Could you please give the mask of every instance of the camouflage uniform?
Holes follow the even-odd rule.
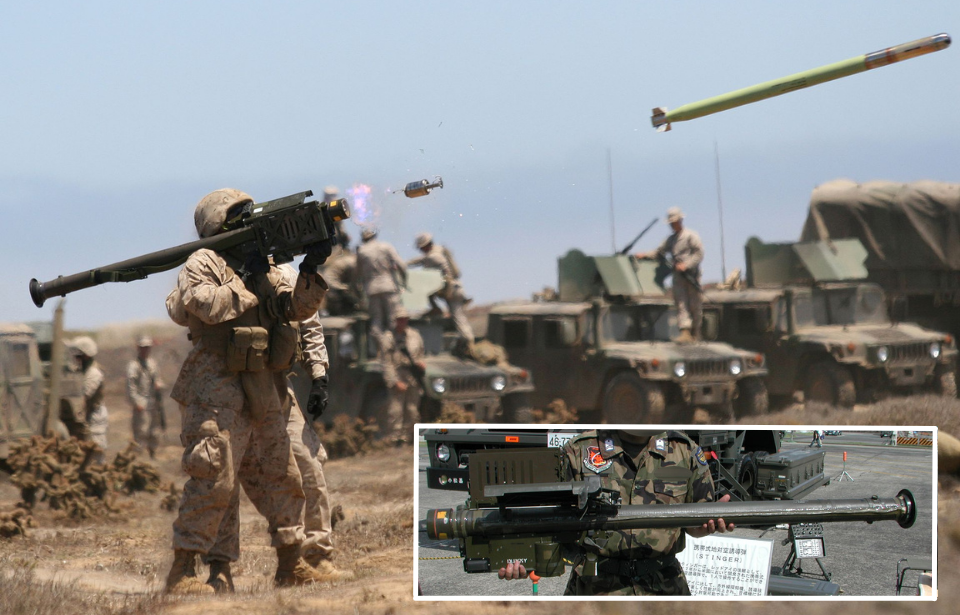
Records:
[[[406,268],[393,245],[374,239],[367,230],[364,237],[371,237],[357,248],[357,257],[356,274],[367,300],[370,319],[370,331],[379,348],[383,348],[383,339],[385,332],[393,330],[396,318],[396,312],[400,305],[400,283],[406,284]]]
[[[675,271],[672,277],[672,292],[678,312],[678,327],[682,330],[689,330],[693,338],[700,339],[702,319],[702,290],[688,280],[684,274]],[[670,254],[674,264],[683,264],[690,275],[699,283],[701,275],[700,268],[704,253],[702,242],[698,233],[685,227],[666,238],[654,253],[659,257]]]
[[[384,335],[385,346],[381,356],[384,380],[390,395],[388,411],[389,436],[397,441],[405,442],[410,440],[413,424],[419,421],[419,404],[423,394],[421,381],[414,373],[414,364],[423,361],[425,355],[423,339],[415,329],[408,326],[402,336],[394,332]],[[407,386],[402,392],[396,386],[398,382],[402,382]]]
[[[301,556],[315,567],[322,560],[332,557],[333,548],[330,500],[322,466],[328,456],[314,429],[306,421],[290,384],[282,411],[286,416],[286,430],[290,440],[292,452],[301,476],[305,504],[303,519],[305,538],[301,545]],[[316,313],[299,323],[300,335],[301,363],[312,379],[323,378],[329,365],[321,323]],[[208,554],[208,560],[235,561],[239,558],[239,499],[235,497],[221,524],[216,543]],[[259,440],[254,439],[250,444],[241,466],[241,482],[249,499],[265,517],[269,510],[267,493],[260,483],[243,481],[244,469],[250,467],[261,454]],[[289,284],[296,283],[296,272],[290,264],[278,266]]]
[[[619,490],[622,505],[710,502],[714,500],[714,485],[702,451],[683,432],[669,431],[651,437],[647,444],[634,444],[617,431],[588,431],[569,441],[564,448],[570,465],[571,479],[582,480],[585,475],[600,475],[604,488]],[[686,579],[674,555],[684,548],[684,530],[680,528],[621,530],[597,533],[584,546],[585,555],[579,558],[565,590],[565,595],[690,595]],[[595,559],[597,568],[596,577],[583,574]]]
[[[359,300],[356,281],[357,256],[349,251],[340,251],[339,255],[335,254],[328,260],[323,269],[323,275],[328,284],[329,289],[325,299],[325,310],[332,315],[343,315],[350,314],[356,311]]]
[[[158,395],[163,386],[156,363],[153,359],[148,357],[144,361],[138,358],[133,360],[128,364],[126,374],[127,396],[132,406],[132,430],[134,441],[141,446],[146,446],[152,456],[159,443],[159,433],[161,429],[161,402]]]
[[[93,362],[83,371],[83,389],[86,412],[86,422],[89,430],[90,440],[97,444],[102,450],[95,458],[95,462],[102,463],[106,460],[105,452],[108,445],[107,433],[109,421],[108,411],[104,403],[104,375],[97,362]]]
[[[238,503],[240,481],[248,488],[263,490],[262,513],[266,516],[274,548],[299,545],[303,539],[302,515],[304,502],[299,470],[293,457],[286,426],[290,405],[285,371],[293,360],[297,331],[288,323],[311,317],[317,310],[327,286],[318,274],[301,274],[293,288],[277,268],[250,277],[246,283],[234,272],[240,264],[203,248],[190,256],[179,274],[177,288],[166,301],[173,320],[189,327],[194,347],[187,357],[170,396],[181,403],[183,422],[181,440],[184,446],[183,467],[190,478],[185,485],[173,538],[174,549],[207,554],[213,548],[223,516]],[[232,371],[227,362],[237,345],[228,342],[241,327],[262,327],[270,332],[271,365],[256,371]],[[256,454],[245,455],[256,431]],[[252,349],[246,353],[248,363],[255,353]]]
[[[428,234],[423,234],[417,238],[417,246],[425,248],[429,247],[425,253],[407,262],[407,267],[420,266],[429,269],[435,269],[441,271],[445,285],[439,292],[429,298],[434,309],[440,309],[437,305],[437,297],[443,298],[447,305],[451,317],[460,337],[470,343],[474,341],[475,336],[464,311],[465,297],[459,278],[459,273],[448,250],[432,241],[432,237]]]

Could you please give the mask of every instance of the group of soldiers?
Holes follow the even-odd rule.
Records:
[[[424,343],[416,329],[409,326],[409,316],[401,301],[401,294],[407,283],[407,267],[418,267],[440,271],[444,286],[429,297],[431,309],[426,316],[442,315],[441,301],[445,304],[467,354],[474,341],[474,333],[463,310],[468,301],[460,281],[460,271],[449,249],[435,242],[430,233],[420,233],[415,239],[415,245],[421,255],[405,262],[394,246],[380,239],[376,228],[366,227],[361,232],[361,243],[353,253],[349,248],[350,237],[344,232],[340,233],[340,245],[324,265],[323,274],[329,287],[323,308],[330,315],[348,315],[365,308],[370,320],[370,333],[376,344],[390,398],[388,409],[388,435],[397,445],[409,442],[411,426],[418,421],[424,369]],[[326,188],[325,199],[329,201],[336,197],[336,188]]]

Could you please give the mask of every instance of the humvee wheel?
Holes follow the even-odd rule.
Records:
[[[852,408],[856,400],[856,390],[852,375],[848,368],[831,361],[823,361],[812,366],[808,372],[804,389],[805,402],[817,402],[845,408]]]
[[[957,397],[957,389],[956,372],[949,370],[944,370],[935,374],[934,385],[934,389],[937,394],[944,397]]]
[[[658,384],[642,380],[636,372],[628,371],[616,375],[609,382],[605,390],[603,401],[603,415],[607,422],[619,424],[648,423],[653,424],[662,422],[665,408],[665,398],[663,390]]]
[[[360,411],[360,418],[367,422],[374,419],[379,427],[380,437],[386,437],[390,435],[388,432],[391,428],[389,415],[390,397],[387,389],[383,386],[369,386],[364,395]]]
[[[769,412],[769,397],[765,383],[760,377],[752,377],[741,380],[738,384],[739,393],[735,403],[735,416],[739,417],[763,414]]]
[[[513,393],[505,396],[501,399],[502,413],[503,421],[509,423],[528,423],[532,422],[532,410],[526,393]]]

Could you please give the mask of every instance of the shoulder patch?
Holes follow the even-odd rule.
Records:
[[[707,461],[704,453],[702,449],[698,446],[696,449],[695,456],[699,464],[705,466],[707,465]]]
[[[603,459],[599,447],[586,447],[583,462],[585,468],[596,473],[599,473],[611,467],[612,465],[612,461]]]

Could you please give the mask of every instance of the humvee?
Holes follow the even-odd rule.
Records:
[[[530,422],[530,413],[528,394],[534,390],[533,379],[529,371],[512,365],[487,365],[454,355],[451,350],[454,341],[450,334],[452,327],[447,318],[413,317],[409,324],[420,333],[424,341],[426,372],[420,410],[422,422],[438,421],[444,401],[454,403],[474,412],[478,420],[489,422]],[[321,321],[330,362],[329,375],[329,412],[322,418],[330,422],[336,413],[377,421],[383,430],[389,398],[367,314],[359,312],[349,316],[322,316]],[[442,286],[442,278],[436,270],[409,271],[408,288],[401,296],[406,310],[413,316],[427,311],[429,293]],[[301,405],[305,404],[310,386],[309,379],[299,375],[294,380],[294,388]]]
[[[831,482],[824,473],[825,451],[804,448],[782,451],[779,431],[757,429],[735,430],[684,430],[704,450],[719,496],[730,493],[733,500],[743,501],[756,500],[801,499],[817,488]],[[470,457],[478,451],[535,447],[559,447],[585,429],[576,425],[560,429],[466,428],[462,429],[426,429],[423,433],[430,462],[426,470],[426,481],[429,488],[448,490],[468,490]]]
[[[59,419],[64,404],[76,409],[81,409],[83,402],[81,376],[66,362],[62,363],[54,387],[59,391],[51,396],[51,385],[54,369],[51,358],[54,341],[54,330],[45,323],[38,327],[41,337],[30,325],[0,323],[0,468],[5,469],[10,443],[20,438],[51,432],[66,438],[68,432]]]
[[[599,411],[609,423],[634,423],[683,422],[694,407],[711,406],[728,419],[732,411],[739,415],[760,414],[768,409],[767,393],[763,378],[767,372],[762,353],[741,351],[728,344],[715,342],[683,344],[670,341],[678,335],[675,308],[655,279],[654,264],[639,262],[627,256],[590,257],[575,249],[559,260],[559,300],[494,306],[488,316],[487,338],[505,348],[512,362],[537,374],[538,388],[531,395],[531,405],[542,408],[558,397],[581,412]],[[676,413],[664,414],[669,407]]]
[[[857,400],[868,403],[892,391],[930,390],[945,396],[956,396],[955,366],[958,352],[951,336],[922,328],[915,324],[890,321],[884,292],[878,285],[859,281],[867,276],[863,264],[866,253],[857,239],[822,242],[768,244],[751,237],[746,246],[747,290],[707,291],[704,330],[710,337],[766,354],[768,367],[767,388],[772,396],[787,396],[802,390],[806,399],[851,408]]]

